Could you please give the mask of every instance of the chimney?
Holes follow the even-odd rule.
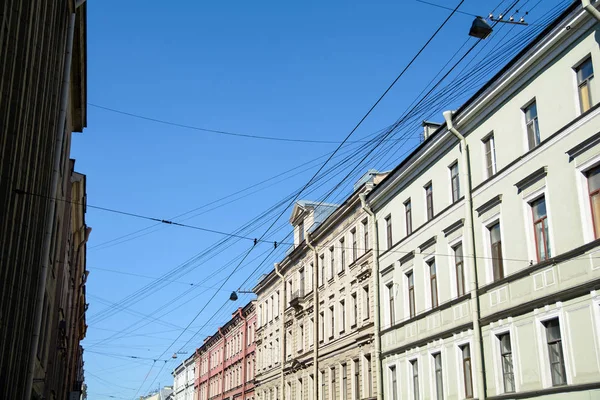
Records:
[[[423,140],[425,140],[433,133],[443,124],[429,121],[424,121],[422,122],[423,130]]]

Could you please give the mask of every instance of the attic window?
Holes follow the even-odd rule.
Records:
[[[304,240],[304,223],[303,221],[299,223],[298,228],[299,235],[298,236],[299,238],[298,243],[302,243]]]

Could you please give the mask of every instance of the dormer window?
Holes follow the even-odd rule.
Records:
[[[304,230],[304,223],[303,221],[299,223],[298,228],[298,235],[299,239],[298,242],[299,244],[303,242],[305,237],[303,236],[305,235]]]

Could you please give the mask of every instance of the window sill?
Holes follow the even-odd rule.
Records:
[[[334,277],[330,277],[332,278],[328,279],[328,284],[329,284],[333,283],[334,279]]]
[[[345,267],[343,270],[338,273],[338,277],[340,277],[344,275],[345,275]]]
[[[353,329],[357,327],[357,324],[355,323],[351,325],[350,328]]]

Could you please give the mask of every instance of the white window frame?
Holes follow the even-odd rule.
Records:
[[[477,367],[476,363],[475,350],[472,339],[472,332],[470,329],[468,333],[471,337],[466,337],[459,340],[455,341],[455,355],[457,363],[458,363],[457,374],[458,389],[461,396],[460,398],[466,398],[464,378],[464,366],[461,347],[462,347],[468,344],[471,355],[471,378],[473,390],[473,399],[479,398],[478,397],[476,379],[476,375]]]
[[[546,219],[548,226],[548,232],[550,243],[550,254],[552,258],[557,254],[554,240],[552,215],[550,207],[549,196],[546,185],[528,195],[523,197],[523,213],[525,225],[525,232],[527,243],[528,258],[533,264],[537,264],[538,262],[535,233],[533,223],[533,211],[531,205],[531,203],[543,197],[544,197],[546,205]]]
[[[586,174],[589,170],[600,164],[600,154],[584,162],[577,166],[575,170],[575,175],[578,192],[578,198],[582,230],[584,243],[588,243],[594,240],[594,230],[590,203],[588,186]]]
[[[426,310],[432,310],[432,298],[430,274],[429,262],[433,260],[435,264],[436,270],[436,281],[438,306],[443,303],[440,301],[439,280],[439,276],[438,272],[439,270],[439,266],[435,257],[435,254],[430,254],[423,257],[423,265],[425,289],[426,297],[425,295]],[[415,316],[416,314],[416,306],[415,309]],[[416,295],[415,297],[415,303],[416,301]]]
[[[394,321],[391,320],[391,316],[389,302],[390,304],[389,286],[391,285],[394,292],[394,301],[396,304],[397,294],[398,291],[392,276],[385,281],[383,285],[384,293],[384,310],[385,319],[384,319],[386,326],[391,327],[397,319],[396,314],[396,310],[394,310]]]
[[[460,179],[460,173],[461,173],[459,164],[458,159],[455,159],[452,163],[448,165],[447,169],[449,186],[449,204],[454,204],[458,202],[461,197],[462,192],[461,194]],[[458,196],[456,200],[453,199],[452,173],[452,169],[455,165],[457,169],[458,187]]]
[[[590,292],[591,302],[591,307],[593,307],[593,312],[595,332],[594,338],[596,349],[600,348],[600,293],[594,290]],[[599,366],[600,364],[600,354],[596,353],[596,359]]]
[[[395,361],[386,364],[386,374],[388,378],[388,383],[389,384],[385,385],[388,392],[389,399],[393,399],[393,389],[392,385],[393,381],[392,376],[392,372],[391,368],[395,366],[396,380],[396,389],[398,396],[398,400],[402,399],[402,395],[400,383],[401,379],[400,369],[398,363]],[[352,395],[354,390],[354,386],[352,383]],[[353,379],[353,374],[352,377]]]
[[[440,353],[442,358],[442,369],[443,391],[444,389],[443,398],[446,399],[447,397],[449,381],[448,378],[447,355],[443,345],[441,344],[434,347],[428,348],[428,356],[429,362],[428,362],[430,374],[429,382],[431,398],[436,400],[437,396],[436,382],[435,369],[434,354]]]
[[[527,127],[527,122],[526,111],[531,105],[536,104],[536,110],[537,114],[536,116],[538,124],[538,129],[540,137],[540,144],[543,140],[541,136],[541,131],[539,113],[539,108],[537,104],[537,98],[535,96],[525,103],[520,109],[522,115],[521,118],[522,131],[524,134],[523,139],[523,143],[524,153],[528,152],[539,147],[539,143],[530,150],[529,145]]]
[[[505,322],[503,321],[490,325],[495,326],[489,331],[490,339],[490,343],[492,343],[492,357],[495,368],[493,368],[494,378],[496,386],[496,394],[499,395],[506,393],[504,390],[504,382],[502,366],[502,360],[500,346],[500,342],[497,336],[508,333],[510,336],[513,365],[513,369],[515,389],[515,393],[520,392],[522,379],[520,365],[519,341],[513,320],[510,316]]]
[[[500,231],[502,246],[503,263],[504,277],[508,276],[507,266],[504,260],[506,258],[505,247],[505,226],[500,212],[496,212],[485,220],[481,222],[482,231],[484,247],[485,266],[486,276],[486,283],[490,283],[494,282],[493,271],[493,265],[491,257],[491,244],[489,227],[493,225],[498,221],[500,225]]]
[[[454,247],[461,243],[463,251],[463,274],[464,282],[465,294],[469,293],[469,274],[467,262],[465,255],[464,239],[462,235],[448,242],[449,265],[450,267],[451,298],[454,299],[458,297],[458,293],[457,286],[458,279],[456,271],[456,264]]]
[[[337,331],[341,334],[346,332],[346,330],[348,322],[347,315],[341,315],[346,313],[347,309],[347,305],[346,296],[342,297],[338,300],[338,320],[336,324]],[[343,302],[343,306],[342,308],[342,304]]]
[[[402,271],[402,298],[404,299],[403,304],[403,320],[407,320],[411,318],[410,313],[410,306],[408,286],[408,275],[412,273],[413,275],[413,281],[415,289],[415,318],[419,313],[417,307],[417,301],[416,278],[415,274],[416,270],[414,264]]]
[[[482,168],[484,172],[482,175],[486,177],[482,180],[486,180],[496,175],[498,171],[498,167],[496,154],[495,149],[496,151],[496,137],[494,131],[490,131],[489,133],[482,137],[481,141],[482,155],[483,155],[482,160]],[[487,161],[486,154],[486,149],[485,145],[488,140],[491,140],[493,145],[492,158],[492,168],[493,172],[492,175],[488,175]]]
[[[329,391],[328,396],[329,399],[334,400],[335,389],[334,385],[335,385],[332,379],[332,375],[331,372],[333,368],[333,370],[336,378],[336,380],[338,375],[337,371],[336,364],[334,364],[328,367],[329,374],[328,379],[328,387]]]
[[[417,354],[407,357],[406,366],[407,364],[407,387],[409,391],[408,399],[414,400],[414,382],[413,375],[412,364],[415,360],[417,363],[417,368],[419,380],[419,386],[417,390],[419,394],[419,399],[423,399],[423,384],[422,373],[423,365],[422,367],[421,357]]]
[[[553,319],[558,318],[560,327],[561,338],[561,342],[564,360],[567,385],[572,384],[572,371],[571,356],[573,353],[570,343],[568,320],[565,315],[562,303],[557,301],[556,308],[549,310],[545,310],[538,309],[534,310],[537,335],[538,349],[541,380],[543,388],[553,388],[549,361],[545,322]]]
[[[587,53],[587,54],[576,62],[571,68],[573,86],[574,90],[573,92],[574,96],[575,112],[578,116],[584,113],[583,112],[581,106],[581,102],[579,90],[579,84],[577,76],[577,70],[581,67],[583,63],[589,59],[594,67],[594,60],[591,53]],[[591,97],[593,103],[590,105],[590,109],[595,106],[597,102],[594,103],[594,98],[595,92],[592,88],[591,84],[589,89]]]

